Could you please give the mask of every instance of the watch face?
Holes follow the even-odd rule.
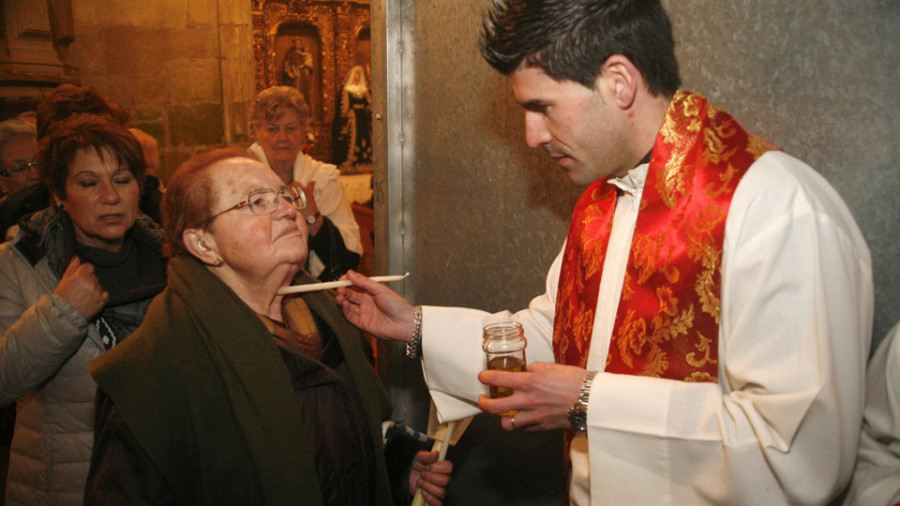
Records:
[[[582,431],[586,429],[586,417],[587,413],[583,410],[573,410],[568,413],[568,417],[571,424],[574,429],[578,431]]]

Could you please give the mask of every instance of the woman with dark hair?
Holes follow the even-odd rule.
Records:
[[[97,116],[77,116],[59,125],[43,140],[38,161],[42,179],[50,190],[53,205],[23,221],[13,241],[0,245],[0,366],[0,403],[18,402],[7,484],[7,504],[81,504],[93,437],[93,409],[97,387],[86,370],[89,362],[127,337],[141,321],[151,298],[165,285],[165,261],[161,253],[162,235],[149,218],[139,214],[138,203],[144,171],[141,147],[133,135],[121,125]]]
[[[130,114],[119,104],[100,93],[96,88],[90,86],[82,87],[69,84],[61,84],[44,100],[38,106],[36,112],[36,125],[38,138],[42,139],[50,134],[56,125],[75,115],[86,114],[105,117],[121,125],[127,124],[130,119]]]
[[[127,342],[91,363],[91,373],[99,385],[94,453],[85,496],[85,504],[258,504],[391,505],[395,499],[408,501],[418,485],[429,504],[440,504],[452,466],[448,461],[437,462],[437,452],[418,452],[412,474],[408,471],[413,455],[395,459],[405,464],[392,483],[382,441],[382,423],[391,413],[391,405],[365,353],[360,332],[342,317],[331,294],[319,291],[292,298],[278,293],[280,288],[291,283],[307,259],[307,225],[302,213],[306,206],[305,193],[286,186],[276,173],[241,149],[221,149],[197,155],[181,165],[170,180],[162,204],[169,260],[167,288],[152,303],[143,324]],[[303,283],[316,281],[304,273],[299,276]]]

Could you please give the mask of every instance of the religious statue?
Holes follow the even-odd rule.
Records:
[[[282,77],[283,84],[295,87],[302,93],[309,107],[312,108],[310,97],[311,80],[313,72],[313,59],[312,55],[304,44],[302,39],[296,37],[292,42],[293,44],[285,54]]]
[[[334,156],[333,163],[340,168],[341,173],[347,174],[367,172],[372,172],[372,98],[368,87],[365,72],[362,66],[357,65],[351,68],[341,92],[339,105],[336,109],[335,120],[333,124],[333,137]]]

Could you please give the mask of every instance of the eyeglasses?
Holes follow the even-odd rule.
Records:
[[[29,170],[33,167],[37,167],[36,160],[32,160],[31,162],[22,162],[11,166],[5,169],[0,170],[0,176],[7,177],[22,177],[26,176]]]
[[[214,219],[223,214],[231,211],[248,207],[253,215],[265,215],[272,214],[279,207],[280,199],[282,199],[293,205],[296,210],[303,210],[306,206],[306,198],[301,188],[292,187],[282,187],[277,190],[270,188],[265,188],[252,191],[248,194],[246,199],[222,211],[211,216],[204,221],[204,226],[209,225]]]

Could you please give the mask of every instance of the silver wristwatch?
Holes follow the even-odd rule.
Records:
[[[585,376],[582,384],[579,396],[577,400],[570,409],[568,414],[568,418],[573,428],[578,431],[582,431],[586,430],[587,424],[587,412],[591,386],[593,379],[597,372],[595,371],[589,371]]]

